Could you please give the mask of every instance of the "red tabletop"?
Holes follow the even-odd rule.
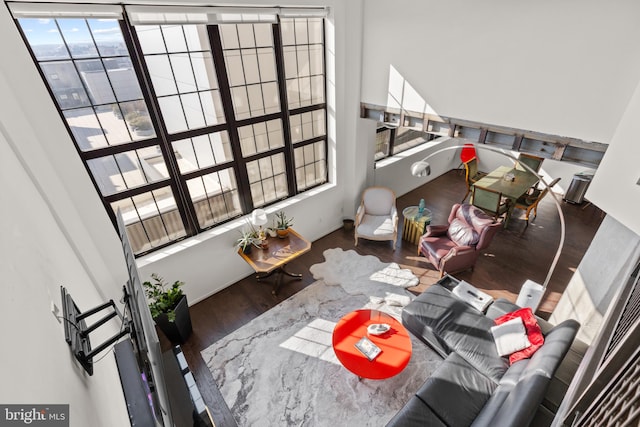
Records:
[[[342,317],[334,328],[332,342],[336,356],[345,368],[360,377],[371,379],[386,379],[398,374],[405,368],[411,358],[412,346],[409,334],[402,324],[391,316],[376,310],[363,309],[354,311]],[[354,345],[365,335],[383,351],[372,361],[362,354]],[[367,328],[370,324],[385,323],[390,325],[391,329],[382,335],[377,336],[367,334]]]

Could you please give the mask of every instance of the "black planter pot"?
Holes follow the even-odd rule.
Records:
[[[156,324],[169,340],[173,343],[183,344],[189,337],[192,331],[192,327],[188,305],[186,296],[183,296],[174,310],[176,314],[175,322],[169,322],[167,314],[162,314],[153,319]]]

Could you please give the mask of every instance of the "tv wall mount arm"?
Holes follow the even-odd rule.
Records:
[[[112,299],[107,302],[94,308],[81,312],[71,296],[67,291],[65,287],[61,285],[61,291],[64,325],[65,339],[75,357],[84,369],[89,375],[93,375],[93,358],[123,337],[130,333],[130,327],[125,322],[124,318]],[[120,319],[122,326],[119,332],[108,339],[96,347],[92,348],[89,334],[94,331],[116,316]],[[109,310],[98,320],[88,326],[86,320],[88,317],[105,311]]]

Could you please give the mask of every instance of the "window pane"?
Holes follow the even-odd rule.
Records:
[[[289,108],[296,108],[323,103],[325,99],[324,92],[324,54],[322,21],[317,19],[301,19],[283,20],[282,27],[284,40],[286,35],[286,47],[283,46],[285,74],[287,81],[287,91]]]
[[[326,160],[325,156],[326,148],[326,141],[321,141],[294,149],[294,157],[296,165],[296,177],[298,189],[300,191],[326,182]]]
[[[236,50],[229,51],[225,51],[225,62],[230,86],[233,87],[242,85],[245,83],[244,72],[240,51]]]
[[[261,85],[257,84],[258,85],[251,85],[246,87],[248,95],[250,110],[250,115],[253,117],[264,115],[265,113],[264,105],[262,95],[262,89]]]
[[[258,123],[238,128],[243,156],[246,157],[278,148],[284,146],[284,141],[282,131],[282,122],[279,120],[271,120],[273,121]]]
[[[232,169],[225,169],[225,170],[195,178],[187,181],[190,196],[195,208],[200,228],[206,228],[228,219],[232,218],[241,214],[238,192],[234,174]]]
[[[237,49],[240,47],[238,37],[236,25],[224,24],[219,26],[222,44],[225,49]]]
[[[274,113],[281,111],[279,95],[278,86],[276,82],[272,82],[268,83],[264,83],[262,86],[262,95],[265,108],[265,111],[267,114]]]
[[[185,35],[188,51],[209,51],[210,49],[209,40],[207,31],[206,26],[200,25],[187,25],[183,27]]]
[[[71,55],[75,58],[97,57],[97,51],[90,34],[85,20],[81,19],[64,19],[58,21],[59,28],[69,48]]]
[[[324,55],[322,45],[314,45],[309,47],[309,73],[312,75],[319,75],[323,73],[324,63]]]
[[[280,153],[253,161],[247,163],[247,170],[249,177],[252,198],[255,207],[261,206],[288,196],[288,192],[286,174],[284,167],[284,155]]]
[[[256,46],[254,34],[253,29],[253,24],[237,24],[237,28],[238,36],[240,44],[240,48],[251,48]]]
[[[150,55],[145,57],[145,59],[156,95],[159,96],[164,96],[178,93],[177,92],[177,87],[172,72],[169,57],[165,55]]]
[[[173,149],[175,151],[181,173],[185,173],[205,168],[233,160],[228,135],[226,131],[219,132],[176,141],[172,143]]]
[[[88,160],[87,163],[97,184],[103,196],[108,196],[132,188],[136,188],[148,183],[168,179],[168,171],[158,145],[135,150],[129,151],[109,156]]]
[[[35,57],[39,61],[43,61],[55,59],[64,59],[69,58],[69,53],[60,33],[57,24],[56,20],[50,19],[20,18],[18,21],[31,47]]]
[[[124,41],[118,21],[106,19],[88,19],[87,22],[91,30],[92,36],[95,43],[101,56],[105,57],[110,56],[129,56],[129,54]]]
[[[275,55],[270,34],[270,24],[242,24],[234,25],[221,25],[225,34],[229,34],[230,45],[226,44],[226,40],[223,36],[223,45],[226,69],[232,91],[232,99],[236,119],[242,119],[261,116],[267,114],[280,111],[278,90],[276,81],[277,75],[275,68]],[[263,47],[259,49],[247,49],[256,46],[256,34],[269,34],[269,39],[265,41],[261,38],[258,44]],[[235,47],[233,33],[230,27],[236,27],[241,51]]]
[[[173,133],[183,131],[188,129],[181,102],[178,96],[162,97],[158,99],[163,119],[168,132]]]
[[[180,93],[191,92],[196,90],[195,78],[191,64],[191,59],[189,55],[184,53],[179,54],[174,54],[170,55],[170,59],[176,82]]]
[[[232,97],[236,119],[244,119],[250,117],[249,110],[249,101],[246,87],[242,86],[231,89]]]
[[[214,89],[218,88],[218,84],[215,69],[213,64],[212,55],[208,52],[195,52],[191,54],[191,58],[193,69],[196,78],[197,90],[203,90]]]
[[[309,18],[308,21],[308,25],[309,43],[314,44],[321,44],[324,42],[324,38],[323,33],[324,33],[323,26],[323,22],[322,18]]]
[[[246,49],[241,51],[241,55],[243,68],[244,71],[245,81],[248,84],[252,84],[260,82],[260,75],[258,66],[257,53],[255,50],[248,50]]]
[[[163,26],[161,31],[145,32],[146,26],[136,27],[137,33],[144,33],[149,45],[153,48],[152,37],[166,42],[168,37],[176,38],[168,48],[169,51],[180,51],[169,55],[149,54],[145,53],[144,59],[148,68],[166,126],[168,133],[174,133],[224,123],[224,113],[219,93],[218,88],[216,73],[211,52],[187,51],[187,46],[192,49],[201,49],[208,46],[206,26],[202,25]],[[177,93],[183,94],[179,97],[171,96]]]
[[[139,254],[186,236],[186,233],[175,200],[169,187],[166,187],[139,195],[134,197],[120,200],[111,204],[114,211],[121,210],[126,228],[134,253]]]
[[[82,80],[86,87],[92,104],[102,104],[115,102],[115,97],[110,82],[104,69],[102,61],[98,60],[90,60],[86,61],[77,61],[76,64],[77,68]]]
[[[196,93],[191,94],[180,95],[189,130],[190,129],[195,129],[206,126],[205,125],[204,115],[202,106],[200,103],[200,96]]]
[[[320,75],[321,76],[315,76],[311,77],[310,88],[312,96],[311,99],[311,103],[314,104],[324,103],[325,97],[324,76]]]
[[[48,84],[52,91],[56,101],[61,109],[85,107],[90,105],[90,101],[83,86],[80,78],[72,62],[70,61],[41,63],[41,67]]]
[[[200,92],[199,94],[206,123],[209,126],[224,123],[225,119],[223,106],[219,90],[210,91]]]
[[[307,23],[307,19],[295,19],[295,35],[296,43],[300,45],[301,44],[308,44]]]
[[[161,27],[168,53],[169,52],[183,52],[187,50],[186,41],[181,25],[164,25]]]
[[[144,25],[134,27],[143,51],[145,55],[151,54],[166,53],[166,48],[160,27],[156,25]]]

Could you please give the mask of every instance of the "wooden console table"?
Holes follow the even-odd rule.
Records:
[[[291,273],[285,269],[286,264],[307,252],[311,249],[311,243],[289,227],[289,236],[283,239],[276,237],[267,237],[268,248],[264,249],[253,247],[249,253],[244,253],[240,248],[237,253],[256,271],[256,279],[259,281],[276,274],[277,276],[272,292],[275,296],[282,282],[282,274],[299,279],[302,279],[302,274]]]

